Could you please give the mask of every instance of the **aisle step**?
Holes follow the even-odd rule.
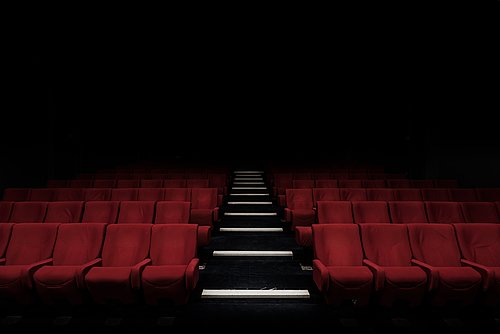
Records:
[[[227,216],[277,216],[277,213],[275,212],[225,212],[224,215]]]
[[[201,294],[201,298],[301,298],[305,299],[310,298],[309,290],[261,290],[239,289],[204,289]]]
[[[232,187],[233,190],[267,190],[267,187]]]
[[[272,201],[235,201],[232,201],[228,202],[228,205],[272,205]]]
[[[269,193],[232,193],[230,194],[228,195],[230,196],[269,196]]]
[[[236,257],[243,256],[248,257],[246,256],[257,257],[265,256],[278,257],[293,257],[293,251],[254,251],[234,250],[221,250],[217,251],[213,251],[212,256],[229,257]]]
[[[222,228],[222,226],[219,230],[219,231],[224,232],[284,232],[283,228],[265,228],[253,227],[249,228],[241,227],[226,227]]]
[[[232,184],[239,185],[263,185],[266,183],[262,182],[235,182]]]
[[[244,177],[236,177],[235,176],[234,181],[263,181],[263,178],[261,177],[254,177],[250,178],[246,177],[242,178]]]
[[[261,171],[248,171],[242,170],[244,171],[234,171],[235,175],[236,173],[249,174],[254,174],[261,173],[261,174],[265,172]]]

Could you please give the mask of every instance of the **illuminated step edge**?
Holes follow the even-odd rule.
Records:
[[[230,205],[272,205],[272,202],[270,201],[257,201],[253,202],[249,201],[231,201],[227,203]]]
[[[224,257],[228,257],[247,256],[251,257],[253,256],[258,257],[262,256],[262,257],[266,256],[273,257],[292,257],[294,252],[290,251],[213,251],[213,256]]]
[[[232,194],[228,194],[231,196],[269,196],[269,193],[230,193]]]
[[[236,227],[229,227],[225,228],[218,229],[222,232],[283,232],[283,228],[254,228]]]
[[[263,212],[225,212],[224,215],[227,216],[277,216],[277,213],[275,212],[267,212],[261,213]]]
[[[201,298],[299,298],[306,299],[310,298],[309,290],[258,290],[236,289],[203,289],[201,296]]]

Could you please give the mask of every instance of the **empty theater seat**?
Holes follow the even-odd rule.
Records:
[[[111,199],[111,189],[109,188],[88,188],[86,189],[85,190],[85,201],[110,201]]]
[[[191,188],[167,188],[163,189],[163,200],[166,201],[187,201],[187,202],[191,201]],[[201,192],[204,193],[204,191]],[[210,191],[207,192],[210,193]]]
[[[161,179],[152,179],[148,180],[146,179],[142,179],[140,183],[141,188],[159,188],[163,187],[163,180]]]
[[[190,217],[190,210],[191,204],[190,202],[174,201],[162,201],[157,203],[156,210],[155,224],[188,224]]]
[[[394,189],[394,196],[396,201],[422,201],[422,198],[420,189],[405,188],[403,189]]]
[[[393,201],[395,200],[394,196],[393,189],[385,188],[370,188],[366,189],[367,196],[367,200],[372,201]]]
[[[2,265],[2,259],[4,259],[8,243],[10,239],[11,234],[14,224],[12,223],[0,223],[0,265]]]
[[[52,200],[55,201],[81,201],[85,200],[85,189],[83,188],[56,188],[58,189],[54,189],[54,195]]]
[[[116,223],[117,219],[120,202],[116,201],[93,201],[85,203],[85,207],[82,219],[82,223],[97,223],[112,224]]]
[[[101,257],[102,258],[101,267],[93,267],[88,273],[85,278],[87,288],[94,300],[99,303],[114,302],[118,301],[125,304],[129,304],[134,302],[141,284],[140,279],[140,273],[150,261],[148,258],[151,232],[151,225],[147,224],[133,224],[117,225],[108,225]]]
[[[313,263],[313,279],[320,292],[324,295],[327,303],[337,305],[345,303],[353,304],[359,306],[367,305],[369,301],[372,285],[373,276],[370,270],[365,266],[363,266],[363,252],[360,240],[358,225],[354,224],[316,224],[312,226],[313,232],[313,245],[315,256]]]
[[[418,201],[395,201],[391,202],[388,202],[391,221],[394,224],[401,224],[428,223],[427,217],[425,209],[424,202]]]
[[[480,273],[482,277],[482,301],[487,304],[498,305],[500,301],[500,225],[494,224],[476,224],[472,225],[464,224],[456,224],[454,226],[461,251],[463,256],[462,265],[471,267]]]
[[[164,192],[162,188],[139,188],[138,191],[137,196],[137,200],[142,201],[162,201],[164,198]]]
[[[5,188],[3,192],[3,198],[2,196],[3,201],[10,201],[15,202],[28,201],[30,196],[30,193],[31,189],[27,188]]]
[[[202,226],[212,226],[212,222],[218,220],[217,193],[217,188],[191,188],[191,210],[190,223],[195,224]]]
[[[152,224],[154,216],[155,202],[151,201],[121,201],[117,224]]]
[[[34,280],[38,294],[44,302],[50,304],[61,300],[70,302],[72,304],[81,304],[85,299],[86,290],[85,287],[85,276],[92,267],[99,265],[101,261],[100,256],[102,244],[103,243],[106,224],[64,224],[59,227],[56,241],[52,257],[53,261],[51,266],[45,266],[38,270],[34,275]]]
[[[191,188],[208,188],[209,186],[209,180],[207,179],[186,179],[186,187]],[[165,181],[167,181],[166,179]]]
[[[455,202],[425,202],[426,210],[429,223],[434,224],[439,224],[437,223],[446,224],[461,223],[465,223],[459,203]]]
[[[473,202],[478,200],[475,189],[457,188],[451,188],[449,189],[450,199],[451,201],[460,202]]]
[[[315,212],[313,209],[313,200],[312,189],[286,189],[286,207],[284,211],[285,216],[285,220],[292,223],[292,230],[297,226],[309,226],[315,222]]]
[[[95,188],[114,188],[116,184],[116,180],[112,179],[95,179],[92,183],[92,187]]]
[[[136,188],[140,186],[140,180],[126,179],[120,179],[116,181],[116,188]]]
[[[470,223],[500,223],[500,218],[498,214],[494,203],[486,202],[465,202],[460,204],[465,222]]]
[[[380,299],[379,304],[385,306],[391,306],[397,301],[404,301],[413,306],[420,304],[427,288],[427,277],[425,272],[420,268],[411,264],[412,255],[406,225],[368,224],[360,225],[362,243],[365,256],[364,264],[368,266],[372,272],[374,279],[375,290]]]
[[[45,188],[32,188],[30,192],[29,202],[30,201],[35,201],[48,202],[53,200],[54,195],[54,191],[53,189]]]
[[[445,305],[449,303],[453,303],[468,304],[472,303],[481,284],[481,275],[473,269],[462,265],[460,252],[455,235],[453,226],[448,224],[411,224],[407,226],[409,234],[410,243],[413,255],[413,264],[419,266],[426,272],[429,283],[429,291],[431,294],[431,300],[434,305]]]
[[[314,188],[315,184],[315,181],[313,180],[294,180],[293,179],[292,184],[293,189],[309,189]]]
[[[352,202],[353,210],[354,222],[357,224],[361,224],[382,223],[389,224],[391,223],[387,206],[387,202],[383,201],[356,201]]]
[[[500,188],[477,188],[476,191],[478,198],[478,200],[491,202],[500,201]]]
[[[0,223],[9,221],[14,203],[15,202],[0,201]]]
[[[190,292],[195,289],[199,276],[198,267],[199,261],[196,257],[197,245],[197,225],[175,224],[170,225],[155,225],[152,229],[150,252],[151,263],[144,270],[142,274],[142,286],[147,304],[156,304],[162,301],[172,302],[175,304],[183,304],[187,303]]]
[[[339,188],[363,188],[363,181],[358,179],[359,180],[349,179],[340,179],[342,180],[338,180],[338,184]]]
[[[84,205],[84,201],[68,201],[66,202],[52,202],[48,203],[47,210],[44,222],[53,223],[80,223],[82,216],[83,209]]]
[[[448,189],[430,188],[423,188],[422,190],[421,188],[422,199],[425,201],[451,201],[451,198],[449,194],[449,190]]]
[[[138,195],[138,188],[115,188],[117,189],[112,189],[111,196],[111,200],[116,201],[137,201]]]
[[[315,187],[318,188],[338,188],[338,181],[335,179],[317,179],[315,182]]]
[[[316,207],[318,201],[339,201],[340,199],[340,195],[339,188],[314,188],[313,191],[313,201],[314,207]]]
[[[14,223],[40,223],[44,221],[45,216],[48,203],[46,202],[18,202],[14,204],[9,222]]]
[[[51,258],[59,224],[37,224],[28,223],[24,224],[17,224],[13,226],[11,235],[4,259],[0,260],[0,280],[0,299],[14,300],[15,302],[24,304],[33,302],[33,275],[39,268],[52,262]]]

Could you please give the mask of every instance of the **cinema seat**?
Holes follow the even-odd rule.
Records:
[[[140,184],[141,188],[162,188],[163,186],[163,180],[161,179],[142,179]]]
[[[315,187],[318,188],[338,188],[338,181],[335,179],[317,179],[315,182]]]
[[[387,202],[383,201],[356,201],[352,202],[354,221],[357,224],[370,224],[375,223],[379,224],[382,223],[389,224],[391,223],[387,206]]]
[[[292,230],[294,230],[296,226],[309,226],[315,222],[315,218],[316,214],[313,208],[313,197],[311,189],[286,189],[286,207],[284,211],[284,217],[287,222],[291,222],[292,226]]]
[[[314,188],[313,191],[313,201],[314,207],[317,207],[317,202],[320,201],[339,201],[340,199],[340,195],[339,188]]]
[[[80,304],[84,302],[86,294],[85,276],[92,267],[100,265],[101,259],[99,258],[106,228],[106,224],[64,224],[59,227],[56,241],[52,257],[53,261],[51,266],[45,266],[38,270],[34,275],[34,280],[36,288],[38,294],[45,303],[50,304],[60,301],[67,302],[74,304]]]
[[[186,187],[191,188],[208,188],[209,186],[209,180],[207,179],[186,179]],[[166,179],[165,181],[167,181]]]
[[[3,192],[3,201],[10,201],[15,202],[28,201],[30,196],[30,193],[31,189],[27,188],[5,188]]]
[[[390,215],[392,224],[408,224],[423,223],[427,224],[428,222],[424,204],[424,202],[418,201],[392,201],[388,202]]]
[[[464,202],[459,204],[460,205],[465,222],[470,223],[500,223],[500,218],[498,214],[494,203],[486,202]]]
[[[394,189],[394,196],[396,201],[422,201],[422,197],[421,194],[420,189],[405,188],[401,189]]]
[[[195,224],[202,226],[212,226],[212,221],[218,221],[219,217],[218,218],[217,195],[217,188],[191,188],[191,208],[190,223]]]
[[[112,189],[111,196],[111,200],[114,201],[137,201],[138,195],[138,188],[115,188],[117,189]]]
[[[191,200],[191,188],[167,188],[163,189],[164,196],[163,199],[165,201],[185,201],[190,202]],[[206,192],[210,193],[210,191],[202,191],[202,194]]]
[[[366,189],[367,196],[367,200],[370,201],[393,201],[395,200],[393,192],[393,189],[383,188],[370,188]]]
[[[362,188],[364,187],[363,182],[362,180],[346,179],[340,179],[342,180],[338,180],[338,184],[339,188]]]
[[[427,277],[425,272],[420,268],[411,264],[412,255],[410,247],[406,225],[370,224],[360,225],[362,243],[366,259],[362,262],[371,270],[374,277],[374,288],[379,300],[379,304],[383,306],[392,306],[396,302],[402,301],[412,306],[416,306],[421,304],[424,294],[427,289]]]
[[[32,188],[30,192],[29,202],[30,201],[49,202],[53,200],[54,194],[54,189],[44,188]]]
[[[110,201],[111,199],[111,189],[109,188],[88,188],[86,189],[85,190],[85,201]]]
[[[0,202],[0,223],[9,221],[14,203],[15,202],[1,201]]]
[[[498,305],[500,301],[500,225],[496,224],[484,224],[478,223],[476,224],[455,224],[454,226],[461,251],[463,259],[461,261],[462,265],[472,268],[481,274],[482,280],[482,290],[481,299],[485,304],[492,305]]]
[[[340,196],[340,200],[345,201],[365,201],[367,200],[366,189],[362,188],[339,188]]]
[[[142,286],[146,303],[151,304],[166,303],[183,304],[187,303],[191,291],[195,289],[198,281],[199,275],[198,269],[199,261],[196,257],[197,245],[197,226],[186,224],[172,224],[168,225],[157,225],[153,226],[152,231],[150,252],[151,264],[146,266],[142,274]]]
[[[366,188],[386,188],[385,180],[381,179],[366,179],[364,180],[363,181],[363,187]]]
[[[471,304],[474,300],[481,285],[481,275],[473,269],[462,264],[460,250],[459,250],[453,226],[448,224],[407,224],[413,257],[412,263],[420,267],[426,272],[429,284],[429,290],[432,304],[438,306],[444,306],[448,304]]]
[[[154,216],[155,202],[151,201],[121,201],[117,224],[152,224]]]
[[[12,229],[14,225],[13,223],[0,223],[0,265],[3,265],[2,261],[5,257],[5,253],[9,242],[12,230]]]
[[[84,203],[83,201],[68,201],[66,202],[52,202],[48,203],[46,215],[44,221],[46,223],[80,223],[82,216],[83,211]]]
[[[39,268],[52,263],[52,252],[56,238],[58,228],[59,224],[47,224],[25,223],[14,225],[8,246],[6,251],[5,258],[0,260],[0,298],[9,301],[13,301],[20,304],[27,304],[34,302],[33,275]]]
[[[44,221],[45,216],[48,203],[46,202],[16,202],[13,207],[10,219],[9,221],[13,223],[40,223]]]
[[[129,179],[120,179],[116,180],[116,188],[137,188],[140,186],[140,182],[139,180]]]
[[[339,305],[346,303],[357,306],[364,306],[368,304],[372,288],[373,276],[369,268],[363,265],[363,252],[360,240],[358,225],[354,224],[316,224],[312,226],[313,232],[313,245],[315,257],[313,261],[313,279],[320,292],[324,295],[325,299],[328,304]]]
[[[140,201],[163,201],[164,197],[164,193],[163,188],[139,188],[137,194],[137,200]]]
[[[444,224],[465,223],[459,203],[455,202],[425,202],[426,210],[429,223],[434,224]]]
[[[85,282],[88,290],[94,301],[102,304],[110,302],[119,302],[125,304],[131,304],[135,302],[141,285],[141,273],[144,268],[150,261],[148,258],[152,225],[146,224],[126,224],[122,225],[116,224],[114,225],[108,225],[102,252],[102,262],[100,267],[93,267],[85,277]]]
[[[451,198],[448,189],[430,188],[423,188],[422,190],[421,188],[422,199],[425,201],[451,201]]]
[[[97,223],[112,224],[116,223],[117,219],[120,202],[116,201],[93,201],[85,203],[85,207],[82,219],[82,223]]]
[[[478,198],[475,190],[473,189],[459,188],[450,188],[449,191],[450,195],[450,199],[451,201],[460,202],[473,202],[478,201]]]

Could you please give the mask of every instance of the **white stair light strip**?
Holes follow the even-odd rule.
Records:
[[[228,202],[228,205],[272,205],[272,201],[253,201],[255,202],[249,201],[232,201]]]
[[[263,173],[263,171],[234,171],[234,173],[238,173],[249,174],[259,173]]]
[[[277,216],[277,213],[275,212],[234,212],[225,212],[224,215],[227,216]]]
[[[258,290],[236,289],[203,289],[201,296],[201,298],[301,298],[306,299],[310,298],[309,290]]]
[[[222,232],[283,232],[283,228],[252,228],[238,227],[235,227],[231,228],[220,228],[219,230]]]
[[[240,178],[236,177],[235,179],[234,177],[234,181],[263,181],[263,178],[262,177],[248,178],[249,177]]]
[[[268,188],[264,187],[232,187],[233,190],[265,190]]]
[[[243,250],[235,251],[229,251],[225,250],[227,251],[213,251],[213,256],[262,256],[283,257],[292,257],[294,252],[290,251],[241,251]]]
[[[264,185],[264,182],[235,182],[232,184],[243,185]]]
[[[269,196],[269,193],[230,193],[232,194],[228,194],[231,196]]]

